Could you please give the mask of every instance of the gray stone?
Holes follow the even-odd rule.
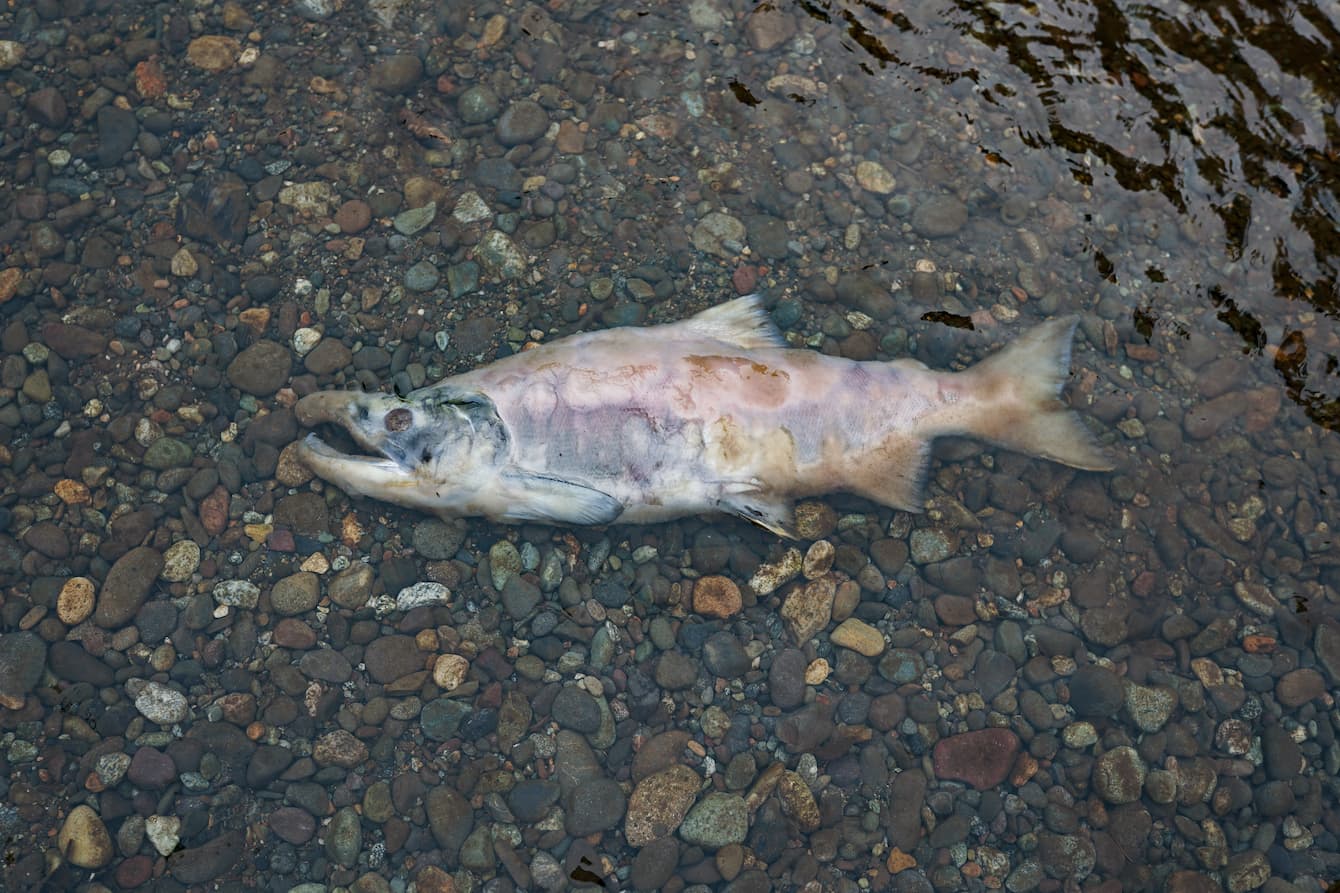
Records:
[[[715,792],[707,795],[691,808],[680,827],[679,834],[688,843],[714,850],[733,843],[744,843],[748,832],[748,811],[744,799],[737,794]]]
[[[29,630],[0,635],[0,693],[11,696],[22,696],[32,691],[41,679],[47,659],[47,644],[37,635]]]

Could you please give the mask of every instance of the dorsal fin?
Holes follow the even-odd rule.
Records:
[[[722,341],[746,349],[785,347],[786,342],[763,306],[760,295],[751,294],[712,307],[697,314],[681,323],[685,330],[696,336]]]

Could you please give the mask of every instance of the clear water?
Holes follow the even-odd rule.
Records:
[[[1081,316],[1069,399],[1120,460],[1112,474],[1084,474],[968,442],[938,444],[924,514],[911,516],[836,496],[825,538],[836,546],[836,602],[885,640],[872,658],[834,644],[835,619],[797,643],[785,587],[721,621],[692,610],[692,582],[707,571],[744,585],[787,545],[744,524],[719,519],[577,532],[470,524],[457,566],[431,565],[410,548],[428,528],[416,513],[333,497],[324,537],[297,540],[339,566],[368,561],[386,592],[433,576],[456,593],[414,646],[468,657],[474,694],[445,698],[430,680],[401,688],[368,681],[361,659],[380,630],[369,607],[300,613],[322,644],[274,649],[275,614],[225,611],[174,659],[220,660],[187,686],[196,713],[178,731],[245,716],[217,676],[243,665],[253,676],[263,742],[297,749],[344,727],[370,746],[370,759],[312,774],[325,796],[280,780],[254,790],[226,754],[182,775],[178,794],[98,800],[116,837],[124,805],[187,817],[184,850],[195,861],[217,829],[263,837],[215,877],[281,891],[303,882],[393,890],[443,883],[425,864],[455,871],[456,889],[658,886],[663,889],[1319,890],[1339,878],[1340,554],[1334,538],[1340,460],[1340,9],[1334,2],[825,2],[464,5],[408,1],[354,4],[325,19],[318,3],[225,7],[85,9],[82,23],[53,3],[0,11],[0,36],[37,49],[6,80],[11,118],[48,78],[74,107],[100,84],[128,94],[144,74],[79,64],[81,46],[119,53],[96,32],[161,39],[169,96],[129,104],[170,114],[132,188],[149,194],[142,241],[111,211],[69,230],[71,264],[95,234],[129,256],[95,288],[30,287],[0,311],[35,334],[58,317],[105,329],[125,350],[67,373],[140,417],[162,407],[126,399],[127,379],[219,404],[222,424],[173,428],[208,465],[255,415],[294,396],[242,397],[191,375],[226,332],[256,327],[288,345],[299,323],[394,356],[360,375],[340,367],[307,385],[405,388],[580,329],[671,319],[757,289],[795,346],[873,360],[913,355],[938,368],[962,367],[1046,317]],[[293,181],[329,180],[374,206],[370,253],[326,223],[337,201],[306,223],[254,181],[250,236],[184,240],[233,278],[192,278],[169,267],[173,196],[246,158]],[[574,831],[565,816],[607,817],[580,794],[617,804],[653,766],[688,764],[697,783],[746,798],[746,833],[716,849],[717,826],[702,811],[667,844],[631,847],[625,814]],[[40,713],[3,730],[8,792],[23,823],[5,821],[7,865],[29,879],[59,822],[41,804],[90,798],[74,757],[52,779],[37,771]],[[125,180],[85,164],[93,124],[76,117],[4,156],[3,179],[76,199],[88,186],[107,209]],[[251,575],[263,588],[298,568],[290,552],[259,546],[291,491],[268,476],[233,495],[257,510],[202,547],[218,576]],[[544,134],[500,147],[495,117],[463,122],[460,94],[477,85],[545,107]],[[252,67],[206,78],[181,60],[190,37],[228,32],[283,66],[266,81]],[[274,805],[300,805],[324,823],[338,804],[342,834],[361,828],[361,849],[275,842]],[[430,70],[403,96],[368,89],[368,72],[391,50],[426,56]],[[7,471],[4,496],[18,538],[54,510]],[[514,789],[553,776],[567,786],[555,812],[518,820]],[[440,200],[436,224],[397,236],[387,221],[430,193]],[[279,277],[279,294],[255,299],[275,316],[239,318],[245,283],[264,271]],[[494,592],[492,572],[513,559],[545,590],[531,612],[526,587]],[[40,467],[51,429],[14,426],[11,450]],[[103,503],[181,500],[134,474]],[[526,255],[521,273],[496,259],[487,233],[508,232]],[[443,222],[465,192],[478,192],[485,212],[460,226]],[[776,663],[813,681],[780,707]],[[354,657],[345,683],[340,671],[310,659],[328,643]],[[212,578],[155,595],[212,603]],[[28,267],[41,257],[27,222],[9,232]],[[124,751],[172,740],[138,719]],[[35,574],[101,571],[85,554]],[[479,161],[506,157],[525,187]],[[193,532],[165,521],[155,548]],[[148,649],[125,649],[148,677]],[[103,701],[130,700],[120,677]],[[477,830],[461,852],[460,815]],[[95,411],[79,424],[113,427]],[[84,882],[67,864],[55,880]]]

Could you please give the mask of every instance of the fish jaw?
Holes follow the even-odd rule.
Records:
[[[401,467],[398,463],[386,458],[342,453],[313,433],[309,433],[296,447],[297,459],[316,475],[346,492],[358,495],[393,500],[389,494],[406,495],[416,484],[415,475]]]
[[[307,427],[314,427],[323,423],[335,424],[345,429],[363,449],[385,454],[388,440],[387,420],[395,410],[407,408],[406,401],[388,395],[355,391],[320,391],[301,398],[295,406],[295,414],[299,423]]]

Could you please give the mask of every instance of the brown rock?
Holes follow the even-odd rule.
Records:
[[[738,613],[742,607],[742,597],[738,586],[727,577],[716,575],[701,577],[693,586],[693,606],[695,612],[711,617],[726,618]]]
[[[315,631],[303,621],[293,618],[285,618],[276,625],[273,636],[275,644],[281,647],[299,650],[306,650],[315,646],[317,639]]]
[[[973,599],[966,596],[943,594],[936,598],[933,605],[937,615],[944,624],[955,626],[965,626],[976,621],[976,613]]]
[[[1276,698],[1286,707],[1295,708],[1322,696],[1326,690],[1325,680],[1316,670],[1309,668],[1301,668],[1290,671],[1280,678],[1276,687]]]
[[[414,639],[404,635],[393,635],[380,638],[370,643],[365,650],[364,661],[369,674],[374,681],[384,684],[424,668],[424,656],[418,649]]]
[[[332,765],[347,769],[353,768],[364,762],[368,757],[368,748],[348,731],[341,729],[325,735],[318,739],[313,749],[313,759],[320,766]]]
[[[287,348],[273,341],[261,340],[241,351],[228,366],[226,371],[229,381],[240,390],[253,396],[266,397],[278,390],[288,379],[291,366],[291,358]]]
[[[415,889],[420,893],[456,893],[457,889],[452,876],[439,867],[429,865],[420,869],[415,879]]]
[[[10,267],[0,270],[0,304],[4,304],[14,297],[22,280],[22,271],[16,267]]]
[[[68,537],[65,532],[60,526],[50,521],[40,521],[29,528],[23,535],[23,541],[26,546],[47,557],[57,560],[65,559],[70,553],[70,545]]]
[[[756,5],[746,22],[745,27],[746,38],[753,49],[763,52],[773,49],[791,37],[795,32],[796,27],[793,18],[773,4],[766,3]]]
[[[686,730],[672,729],[655,735],[646,742],[633,758],[631,769],[632,779],[638,781],[662,771],[679,762],[682,758],[682,753],[691,736]]]
[[[338,339],[328,338],[323,340],[304,357],[304,365],[312,373],[318,375],[324,375],[333,373],[342,369],[352,361],[352,352]]]
[[[1008,774],[1020,746],[1019,738],[1011,730],[1000,728],[989,728],[955,735],[937,742],[933,752],[934,769],[938,777],[965,781],[979,790],[988,790],[1001,784]]]
[[[100,868],[110,862],[114,852],[111,838],[103,821],[92,808],[83,803],[74,807],[66,817],[57,837],[58,850],[68,862],[81,868],[92,869]]]
[[[164,567],[163,557],[155,550],[149,547],[137,547],[127,552],[110,569],[99,593],[94,618],[97,625],[107,629],[119,628],[129,622],[144,603],[154,582]]]
[[[241,46],[235,38],[222,35],[204,35],[191,41],[187,48],[187,58],[190,63],[199,68],[212,73],[220,73],[233,67],[241,51]]]
[[[372,217],[371,207],[364,201],[357,199],[353,199],[343,203],[337,210],[334,216],[334,220],[344,234],[352,234],[360,232],[370,224]]]
[[[783,603],[780,613],[797,645],[803,646],[830,623],[833,602],[836,592],[836,585],[831,577],[823,577],[794,588]]]
[[[797,773],[787,770],[778,783],[777,792],[784,812],[793,819],[801,830],[807,832],[817,830],[820,825],[821,818],[818,806],[809,787]]]
[[[642,847],[656,839],[669,836],[676,831],[695,800],[702,780],[692,769],[682,765],[675,765],[645,779],[636,786],[629,800],[625,825],[625,837],[631,846]]]
[[[44,324],[42,331],[42,338],[46,345],[64,359],[69,360],[85,359],[100,354],[107,345],[106,337],[81,326],[56,322]]]
[[[57,617],[65,624],[73,626],[83,622],[92,614],[95,604],[95,587],[92,581],[85,577],[72,577],[65,582],[57,598]]]

